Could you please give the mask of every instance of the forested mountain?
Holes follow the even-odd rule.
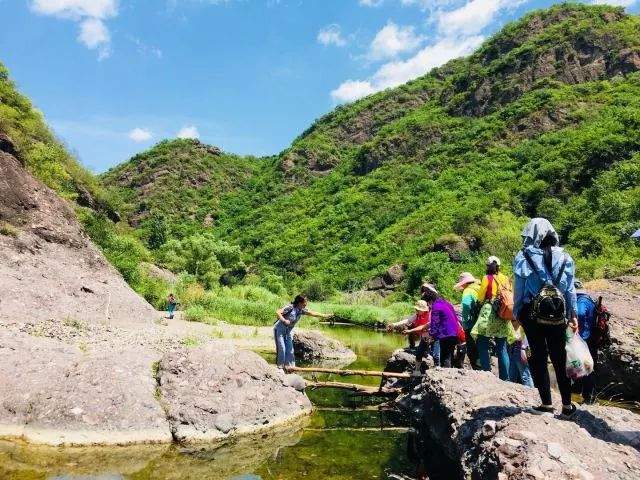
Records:
[[[467,58],[454,60],[416,80],[338,108],[317,121],[276,158],[239,158],[187,140],[162,143],[104,175],[103,182],[117,193],[130,222],[144,239],[156,238],[159,224],[178,238],[204,232],[241,247],[246,261],[260,274],[276,274],[295,284],[300,278],[313,278],[341,289],[356,288],[391,265],[401,263],[408,267],[408,289],[423,276],[447,286],[459,270],[479,270],[484,256],[490,253],[510,258],[518,248],[520,231],[529,216],[546,216],[557,226],[570,251],[577,257],[580,274],[585,277],[615,275],[631,267],[640,250],[628,237],[640,221],[640,19],[614,7],[565,4],[530,14],[503,29]]]

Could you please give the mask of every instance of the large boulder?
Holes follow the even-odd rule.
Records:
[[[637,450],[640,427],[640,417],[629,411],[615,408],[595,407],[579,411],[571,420],[564,420],[550,414],[540,415],[534,413],[529,407],[539,403],[537,391],[515,384],[501,381],[491,373],[453,369],[437,369],[428,371],[421,384],[409,394],[399,398],[397,403],[412,414],[418,428],[426,438],[425,445],[440,461],[431,466],[441,471],[448,470],[446,478],[519,479],[640,479],[640,454]]]
[[[120,322],[125,323],[151,321],[156,317],[155,310],[132,290],[89,239],[78,222],[70,205],[26,171],[13,155],[0,150],[0,236],[0,277],[2,281],[2,298],[0,302],[0,320],[16,321],[43,320],[51,318],[85,320],[93,322]]]
[[[310,331],[296,330],[293,335],[293,340],[296,359],[305,362],[328,365],[343,366],[354,362],[357,358],[356,354],[337,340],[329,338],[318,331]]]
[[[597,374],[597,392],[606,397],[617,393],[628,399],[640,399],[640,276],[625,276],[610,280],[599,280],[586,284],[587,290],[595,300],[602,295],[604,304],[611,313],[610,327],[612,340],[612,344],[601,352]]]
[[[172,436],[164,412],[154,397],[156,383],[152,373],[153,354],[149,350],[139,347],[116,350],[107,347],[100,350],[90,351],[47,338],[38,337],[0,328],[0,437],[21,438],[32,443],[55,445],[81,445],[171,442]]]
[[[285,424],[311,412],[311,402],[288,381],[286,376],[255,353],[216,344],[210,344],[190,349],[182,348],[168,353],[161,359],[158,372],[159,398],[166,411],[174,438],[180,442],[198,442],[222,439],[239,434],[251,433],[275,426]]]

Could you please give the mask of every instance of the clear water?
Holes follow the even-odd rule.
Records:
[[[363,401],[354,399],[345,391],[320,389],[308,393],[317,409],[303,426],[211,447],[184,448],[176,446],[145,446],[110,448],[61,448],[37,447],[11,442],[0,442],[0,480],[25,480],[46,479],[67,480],[236,479],[240,480],[347,479],[386,479],[412,475],[416,469],[407,458],[408,432],[398,425],[398,419],[371,404],[371,400]],[[326,327],[325,331],[351,347],[358,355],[358,360],[349,367],[361,369],[382,369],[391,352],[403,344],[403,337],[351,327],[346,328]],[[339,381],[376,385],[380,380],[374,377],[338,377]],[[324,375],[323,380],[333,378]]]

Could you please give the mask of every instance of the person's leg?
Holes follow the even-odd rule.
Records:
[[[496,355],[498,359],[499,373],[499,378],[504,381],[509,381],[509,357],[507,349],[507,343],[506,338],[495,338],[496,346]]]
[[[485,371],[491,371],[491,363],[489,349],[489,338],[481,335],[479,335],[476,340],[476,342],[481,369]]]
[[[596,379],[595,379],[597,364],[598,366],[598,351],[596,347],[587,339],[587,343],[594,363],[594,368],[592,373],[585,377],[582,381],[582,391],[583,401],[588,404],[594,403],[595,399]]]
[[[566,375],[566,348],[565,327],[547,326],[544,330],[544,334],[548,348],[550,357],[556,376],[558,386],[562,399],[563,406],[571,405],[571,383],[569,379]]]
[[[281,330],[277,326],[274,329],[274,337],[276,348],[276,362],[277,366],[281,368],[285,365],[285,354],[286,350],[284,336]]]
[[[466,343],[462,343],[454,347],[455,351],[454,356],[453,366],[460,369],[464,368],[464,361],[466,354]]]
[[[520,383],[521,380],[516,357],[519,353],[521,342],[515,342],[508,347],[509,355],[510,359],[509,366],[509,380],[514,383]]]
[[[472,369],[479,370],[478,361],[478,351],[476,343],[474,339],[471,334],[471,329],[465,331],[467,356]]]
[[[435,367],[440,365],[441,352],[440,354],[440,342],[437,340],[435,340],[431,348],[431,354],[433,358]]]
[[[535,388],[531,373],[528,364],[524,363],[521,359],[518,363],[518,368],[520,373],[521,383],[525,386],[531,388]]]
[[[422,338],[421,338],[420,342],[418,345],[416,352],[416,363],[418,364],[423,361],[424,356],[427,352],[429,345],[428,341],[426,339]]]
[[[548,352],[547,347],[546,340],[541,330],[541,328],[534,319],[523,319],[522,324],[530,346],[531,352],[531,357],[529,361],[530,370],[533,378],[533,381],[539,392],[542,404],[546,406],[552,406],[552,401],[549,374],[547,367]]]
[[[174,317],[174,315],[175,305],[171,305],[171,303],[168,308],[168,315],[169,319],[173,319]]]
[[[285,357],[285,362],[287,366],[295,366],[295,355],[292,335],[291,331],[287,331],[284,335],[284,339],[286,352]]]
[[[452,367],[455,347],[457,343],[457,337],[447,337],[440,340],[440,353],[441,367],[450,368]]]
[[[415,349],[416,347],[416,339],[417,341],[419,337],[414,334],[409,334],[408,337],[409,348],[411,349]]]

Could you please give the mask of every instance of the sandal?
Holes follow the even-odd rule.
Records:
[[[562,416],[567,417],[569,417],[568,418],[572,416],[576,413],[577,409],[576,405],[572,403],[570,406],[563,406],[562,411]]]

